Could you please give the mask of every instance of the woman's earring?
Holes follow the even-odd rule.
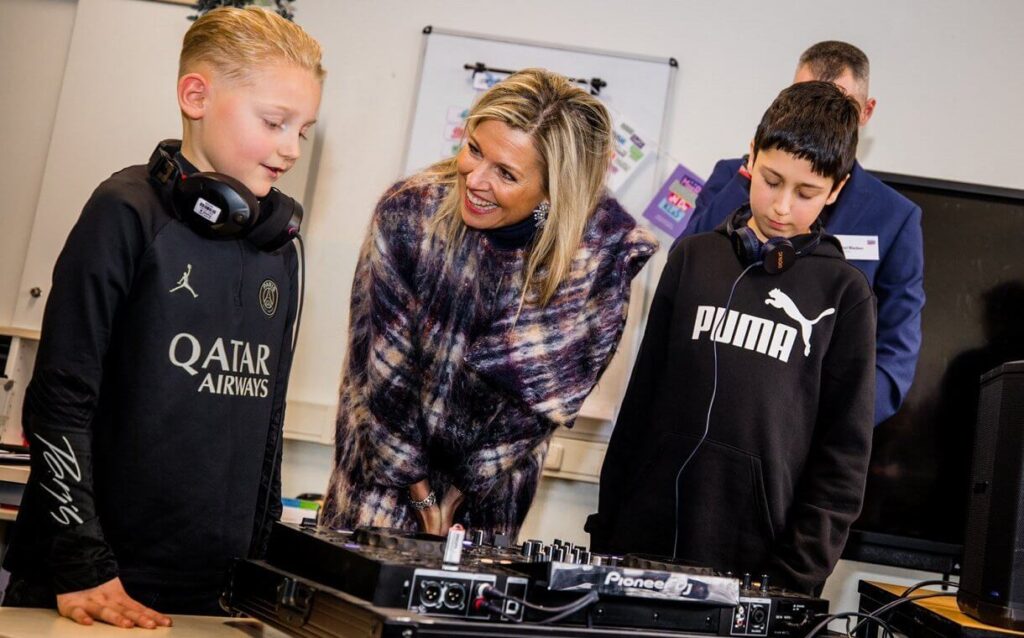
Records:
[[[547,220],[550,209],[550,203],[547,201],[543,201],[534,209],[532,214],[537,228],[540,228],[544,226]]]

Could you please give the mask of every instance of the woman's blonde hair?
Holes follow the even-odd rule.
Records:
[[[198,19],[185,34],[179,62],[179,77],[193,71],[201,63],[209,64],[219,73],[231,79],[244,80],[256,65],[285,61],[311,71],[321,83],[326,73],[321,64],[322,50],[320,44],[300,27],[272,11],[257,7],[236,8],[222,7],[207,13]]]
[[[539,157],[544,190],[550,203],[547,221],[535,237],[525,267],[525,289],[535,293],[540,305],[546,305],[562,281],[568,276],[574,255],[580,245],[586,224],[603,194],[605,176],[611,152],[611,122],[607,111],[600,101],[561,76],[541,68],[529,68],[513,74],[484,93],[472,108],[467,118],[466,137],[483,121],[496,120],[530,135]],[[450,187],[433,220],[433,231],[446,240],[451,251],[461,241],[466,229],[461,216],[461,200],[458,190],[457,157],[452,157],[435,164],[411,180],[410,187],[430,183]]]

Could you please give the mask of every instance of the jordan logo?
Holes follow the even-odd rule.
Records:
[[[804,351],[805,357],[809,356],[811,348],[810,342],[810,338],[813,327],[816,324],[824,317],[834,314],[834,308],[829,308],[825,310],[814,319],[810,320],[804,317],[790,297],[783,293],[780,289],[776,288],[771,290],[768,294],[768,298],[765,302],[766,304],[782,310],[792,319],[800,324],[801,328],[801,334],[805,347]]]
[[[192,264],[188,264],[186,269],[177,283],[178,285],[168,292],[172,293],[183,288],[190,292],[194,298],[198,298],[197,294],[189,284],[189,278],[192,268]]]

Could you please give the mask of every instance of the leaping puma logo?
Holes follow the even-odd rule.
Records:
[[[826,316],[834,314],[835,308],[829,308],[825,310],[814,319],[810,320],[803,316],[791,298],[777,288],[771,290],[768,294],[768,298],[765,302],[766,304],[783,310],[787,316],[799,323],[801,327],[801,334],[805,347],[804,351],[805,357],[809,356],[811,348],[810,342],[810,338],[813,326]]]

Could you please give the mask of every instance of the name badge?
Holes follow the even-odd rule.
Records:
[[[879,245],[878,236],[874,235],[835,235],[841,244],[847,260],[879,261]]]

